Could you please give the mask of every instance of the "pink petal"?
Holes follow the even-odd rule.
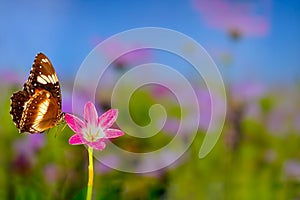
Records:
[[[106,138],[116,138],[121,136],[125,134],[120,130],[116,129],[108,129],[106,131],[105,130]]]
[[[69,127],[76,133],[81,133],[82,128],[86,126],[85,125],[84,122],[75,116],[70,114],[66,114],[65,117],[65,119]]]
[[[101,126],[104,130],[112,126],[114,122],[115,122],[118,115],[118,110],[116,109],[111,109],[109,110],[100,116],[98,120],[98,126]]]
[[[98,115],[95,107],[93,103],[92,102],[88,102],[85,104],[84,113],[84,118],[87,122],[89,124],[97,126],[95,125],[97,125],[97,121]]]
[[[84,143],[81,138],[79,134],[74,134],[74,136],[73,134],[69,140],[69,144],[74,145],[84,144]]]
[[[88,145],[95,149],[100,150],[100,151],[104,149],[106,146],[106,144],[102,141],[104,140],[99,140],[99,141],[91,143],[88,143]]]

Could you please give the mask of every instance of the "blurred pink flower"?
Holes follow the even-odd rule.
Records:
[[[120,68],[127,67],[130,65],[136,64],[142,62],[148,61],[151,56],[150,55],[150,50],[148,49],[137,49],[141,46],[137,44],[129,44],[122,41],[114,40],[110,40],[110,42],[102,48],[104,49],[104,52],[100,52],[103,54],[109,59],[113,58],[115,59],[113,63],[117,68]],[[130,52],[123,55],[121,53],[127,49],[136,49],[138,50],[130,51]]]
[[[116,120],[118,113],[118,109],[112,109],[102,114],[98,119],[98,115],[95,107],[92,102],[86,102],[84,110],[84,117],[85,121],[81,120],[75,116],[70,114],[66,114],[65,119],[68,125],[75,133],[69,140],[70,145],[74,145],[85,144],[95,149],[99,150],[103,150],[106,146],[104,141],[107,139],[114,138],[121,136],[124,134],[121,130],[115,129],[110,128]]]
[[[62,176],[62,169],[57,165],[53,163],[46,165],[44,169],[44,176],[47,183],[51,185],[57,183],[60,178],[61,180]]]
[[[230,103],[233,104],[242,106],[244,110],[244,117],[248,118],[257,119],[261,118],[261,110],[259,102],[264,96],[267,92],[267,88],[262,84],[258,82],[252,81],[249,81],[245,82],[238,82],[231,86],[229,90]]]
[[[109,172],[113,170],[113,169],[108,166],[113,166],[115,167],[120,165],[121,160],[117,155],[112,154],[108,155],[102,156],[101,160],[103,161],[95,163],[95,172],[98,174],[104,174]],[[102,164],[103,163],[101,162],[105,163],[108,165]]]
[[[291,160],[287,160],[284,165],[283,172],[285,178],[300,181],[300,161],[295,159],[289,159]]]
[[[36,153],[44,146],[45,142],[44,135],[40,134],[33,134],[31,135],[26,135],[25,137],[15,141],[13,145],[14,151],[14,155],[12,163],[13,170],[22,175],[27,175],[30,173],[34,166],[36,162]]]
[[[252,81],[247,81],[243,82],[236,83],[232,86],[230,87],[230,91],[232,98],[238,101],[247,102],[251,102],[260,99],[266,92],[266,88],[260,83]]]
[[[159,84],[154,84],[151,89],[152,89],[151,91],[152,95],[156,98],[161,97],[166,95],[170,95],[170,90],[164,86]]]
[[[178,131],[180,123],[180,119],[172,118],[168,118],[166,121],[164,126],[163,129],[166,133],[172,135],[172,136],[176,135],[176,134]]]
[[[173,169],[180,165],[182,163],[189,157],[189,154],[187,153],[178,158],[179,150],[174,149],[170,149],[160,153],[155,156],[154,159],[143,159],[136,163],[135,167],[138,172],[144,172],[140,174],[142,175],[158,177],[164,174],[164,173],[168,168],[168,170]],[[163,166],[167,166],[168,167],[160,168]]]
[[[196,91],[196,94],[198,98],[198,100],[200,111],[200,124],[199,122],[200,129],[205,130],[208,128],[209,123],[211,119],[211,99],[210,95],[208,91],[203,89],[200,89]]]
[[[27,148],[31,148],[31,150],[35,152],[39,151],[43,146],[44,148],[45,142],[45,136],[42,134],[33,134],[35,135],[30,135],[27,140],[28,144]]]
[[[267,120],[267,124],[266,124],[268,129],[270,133],[275,134],[285,132],[286,127],[283,126],[284,114],[283,112],[277,109],[277,110],[272,111],[269,116]]]
[[[294,124],[295,126],[295,128],[298,132],[300,129],[300,114],[297,114],[295,118]]]
[[[200,88],[196,90],[195,91],[198,99],[198,103],[200,111],[200,120],[199,125],[200,129],[204,131],[208,129],[209,123],[211,122],[212,112],[212,108],[213,106],[216,111],[216,117],[218,118],[223,115],[218,111],[222,109],[219,109],[222,104],[222,98],[219,97],[217,93],[211,94],[209,93],[211,92],[206,89],[208,88]],[[216,98],[214,99],[216,103],[215,105],[212,105],[212,97]]]
[[[74,95],[74,93],[71,93],[65,90],[63,98],[62,111],[66,113],[77,113],[77,111],[80,112],[76,109],[84,106],[88,99],[88,95],[86,92],[82,91],[78,92]],[[74,107],[73,105],[74,103]]]
[[[45,136],[42,134],[30,134],[32,135],[27,135],[23,138],[15,141],[13,146],[16,152],[22,152],[27,154],[30,155],[40,150],[45,144]]]
[[[267,35],[270,28],[269,18],[270,14],[270,8],[271,0],[255,1],[243,1],[221,0],[213,0],[209,1],[203,0],[194,0],[194,5],[201,15],[206,24],[211,27],[229,32],[233,39],[238,39],[240,35],[257,36],[263,36]]]
[[[299,101],[298,95],[298,91],[293,88],[281,87],[283,88],[277,89],[273,92],[273,93],[271,97],[275,97],[277,101],[273,100],[271,109],[269,111],[266,116],[266,126],[268,129],[270,133],[280,136],[284,136],[285,135],[290,134],[295,130],[298,128],[295,125],[295,120],[297,120],[297,116],[299,113],[298,101]]]
[[[22,83],[26,80],[22,80],[22,78],[19,73],[18,71],[8,70],[1,70],[0,77],[1,85],[4,84],[8,84],[15,85],[24,84]]]

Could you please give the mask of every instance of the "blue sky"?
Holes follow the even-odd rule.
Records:
[[[138,27],[155,26],[169,28],[183,33],[195,39],[216,59],[213,52],[215,49],[230,52],[233,57],[233,61],[229,67],[225,69],[222,63],[218,65],[233,79],[256,79],[269,83],[294,83],[300,80],[300,1],[295,0],[287,1],[279,0],[271,2],[270,31],[266,36],[259,37],[255,36],[244,37],[236,43],[230,40],[227,33],[208,26],[190,1],[178,0],[174,1],[170,0],[161,1],[157,0],[149,1],[140,1],[136,0],[128,1],[48,1],[6,1],[2,0],[0,8],[0,70],[18,70],[18,73],[27,75],[34,57],[37,52],[41,51],[50,57],[61,77],[74,76],[82,61],[93,48],[93,39],[98,38],[104,39],[119,32]]]

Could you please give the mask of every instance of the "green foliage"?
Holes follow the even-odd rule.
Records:
[[[198,153],[205,134],[201,129],[187,152],[173,165],[154,174],[135,174],[125,173],[114,170],[98,172],[95,177],[94,188],[94,199],[178,199],[298,199],[300,194],[300,182],[299,177],[290,176],[286,170],[286,163],[291,159],[300,161],[300,155],[299,151],[300,137],[295,128],[291,127],[278,135],[271,132],[267,126],[268,114],[274,108],[276,99],[267,95],[259,101],[258,106],[263,114],[258,118],[243,118],[240,122],[241,132],[236,133],[232,130],[233,122],[227,121],[220,139],[210,154],[203,159],[198,159]],[[55,128],[45,134],[45,144],[37,151],[30,155],[31,164],[22,168],[28,167],[27,171],[16,171],[15,161],[17,157],[15,142],[29,136],[19,134],[12,122],[9,113],[9,92],[1,95],[0,152],[0,199],[72,199],[77,200],[85,198],[87,177],[87,152],[84,146],[72,146],[68,144],[68,140],[72,133],[68,126],[63,132],[56,134]],[[125,136],[113,141],[122,148],[135,152],[146,152],[161,148],[173,139],[172,135],[163,130],[154,137],[143,139],[137,139],[129,136]],[[159,102],[149,92],[142,90],[135,93],[132,98],[130,108],[134,120],[141,125],[145,125],[150,122],[148,112],[150,106]],[[177,102],[166,99],[160,99],[167,108],[168,115],[178,119],[181,115]],[[234,147],[228,142],[239,134]],[[53,167],[53,173],[47,174],[45,169]]]

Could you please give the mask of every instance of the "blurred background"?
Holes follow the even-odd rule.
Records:
[[[95,168],[94,199],[270,199],[300,199],[300,97],[299,93],[300,87],[300,2],[296,0],[287,1],[279,0],[213,0],[119,1],[32,1],[12,1],[0,0],[0,85],[1,91],[0,102],[0,199],[84,199],[87,180],[87,153],[84,146],[72,146],[67,143],[72,133],[68,127],[61,132],[61,126],[43,134],[33,135],[19,134],[9,115],[10,97],[12,93],[21,89],[28,76],[35,54],[40,51],[46,54],[54,65],[62,86],[63,112],[71,112],[73,82],[80,65],[91,50],[100,42],[117,33],[138,27],[153,26],[168,28],[184,33],[198,42],[205,48],[217,65],[223,77],[227,93],[227,115],[222,135],[211,153],[203,159],[198,159],[198,153],[204,137],[210,115],[211,102],[206,86],[189,64],[174,55],[159,51],[143,50],[132,52],[119,58],[112,63],[99,84],[95,103],[100,114],[110,108],[110,97],[115,81],[130,69],[139,64],[154,62],[167,64],[177,70],[190,80],[197,95],[202,116],[195,140],[185,154],[171,166],[152,173],[142,174],[126,173],[111,169],[96,161]],[[168,118],[162,130],[154,137],[143,139],[126,136],[113,140],[119,147],[132,152],[148,152],[161,148],[171,141],[179,126],[181,114],[180,107],[173,93],[166,88],[158,85],[149,85],[138,89],[132,97],[129,108],[133,119],[138,125],[147,125],[150,121],[148,113],[150,105],[159,103],[166,108]],[[117,41],[104,52],[98,53],[108,57],[128,45],[128,41]],[[108,155],[106,159],[113,163],[124,162],[118,155]],[[146,163],[135,163],[139,168],[151,162],[159,162],[160,158]],[[182,50],[188,52],[194,48],[188,44]],[[84,89],[80,98],[84,101]]]

